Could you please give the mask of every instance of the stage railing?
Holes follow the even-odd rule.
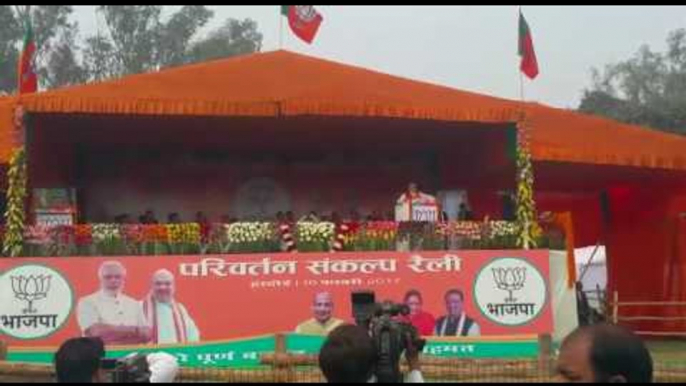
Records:
[[[686,326],[686,302],[666,301],[620,301],[619,297],[619,293],[615,291],[611,302],[609,302],[609,308],[611,311],[610,320],[615,324],[620,324],[643,322],[652,322],[681,323],[682,326]],[[666,316],[654,314],[646,314],[627,316],[622,316],[619,310],[634,307],[650,308],[657,307],[666,308],[671,310],[678,309],[682,312],[677,312],[677,316]],[[675,337],[686,338],[686,329],[674,331],[662,331],[640,330],[635,331],[636,334],[647,337]]]
[[[295,252],[381,251],[398,250],[497,249],[517,249],[517,225],[511,222],[487,220],[483,221],[455,221],[435,223],[423,222],[400,222],[376,221],[355,223],[311,222],[303,221],[295,223],[250,222],[202,224],[196,223],[170,224],[119,224],[33,225],[27,226],[24,233],[23,256],[38,257],[137,255],[190,255],[244,253],[274,253],[282,251]],[[565,243],[544,232],[539,241],[539,248],[561,249]]]
[[[460,382],[491,383],[496,382],[519,383],[548,383],[558,381],[558,377],[551,371],[540,368],[536,360],[479,360],[458,359],[438,365],[423,363],[421,371],[428,382]],[[306,366],[287,365],[280,368],[268,367],[250,370],[201,368],[181,369],[176,381],[178,383],[217,382],[226,383],[311,383],[325,381],[316,364],[311,362]],[[55,382],[54,366],[0,362],[0,383],[15,382],[20,383]],[[654,381],[662,383],[686,383],[686,363],[656,361],[654,365]]]

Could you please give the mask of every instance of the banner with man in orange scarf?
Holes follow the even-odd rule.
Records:
[[[175,289],[174,276],[169,270],[161,269],[154,273],[152,280],[152,290],[143,301],[143,308],[145,316],[152,328],[152,338],[154,344],[170,344],[196,342],[200,341],[200,333],[194,321],[190,316],[186,308],[181,304],[176,302],[174,298]]]

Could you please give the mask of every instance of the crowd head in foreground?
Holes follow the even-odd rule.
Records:
[[[578,328],[562,342],[558,359],[557,372],[561,380],[572,383],[649,383],[653,381],[653,364],[650,353],[641,339],[630,331],[614,325],[600,324]],[[374,380],[373,374],[377,359],[375,345],[366,330],[356,326],[344,325],[333,330],[320,351],[319,360],[320,369],[329,383],[369,382]],[[404,380],[409,383],[423,382],[417,353],[407,353],[408,365],[411,371]]]

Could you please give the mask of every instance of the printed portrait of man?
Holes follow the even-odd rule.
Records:
[[[165,269],[161,269],[154,273],[151,282],[151,288],[150,292],[142,301],[145,316],[151,327],[152,331],[152,342],[156,344],[174,344],[200,341],[200,333],[196,324],[189,314],[186,307],[175,299],[176,288],[175,277],[171,272]]]
[[[435,335],[440,336],[481,336],[480,327],[474,320],[466,315],[464,309],[464,293],[458,289],[451,289],[445,293],[444,299],[446,308],[446,315],[439,318],[436,322]]]
[[[125,295],[124,291],[127,275],[125,267],[119,261],[109,261],[104,263],[99,267],[98,274],[100,286],[98,291],[79,300],[77,307],[77,321],[83,336],[88,337],[100,337],[105,344],[122,345],[145,344],[151,340],[151,330],[145,318],[141,303]]]
[[[300,324],[296,328],[296,333],[307,335],[315,335],[326,336],[336,328],[344,323],[344,321],[333,317],[334,304],[332,295],[328,292],[319,292],[314,295],[312,307],[313,318],[310,319]]]

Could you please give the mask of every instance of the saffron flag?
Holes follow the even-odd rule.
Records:
[[[288,18],[289,25],[294,34],[302,40],[309,44],[311,44],[314,39],[323,20],[323,16],[315,10],[314,6],[294,5],[288,6],[281,6],[281,14]]]
[[[536,55],[534,48],[532,35],[528,24],[520,10],[519,17],[519,47],[518,51],[521,58],[520,69],[525,75],[531,79],[534,79],[539,74],[539,70]]]
[[[25,33],[24,36],[23,48],[19,63],[18,76],[18,86],[19,94],[30,93],[35,93],[38,89],[38,84],[34,60],[36,51],[36,46],[35,42],[29,14],[27,13],[24,22]]]

